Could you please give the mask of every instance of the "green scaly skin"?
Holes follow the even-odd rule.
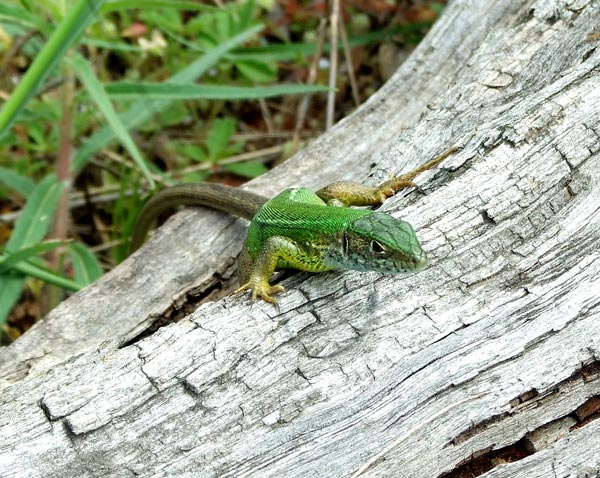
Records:
[[[140,213],[132,237],[131,250],[136,250],[142,243],[154,220],[165,211],[177,206],[206,206],[252,220],[240,258],[239,273],[241,286],[236,292],[250,290],[254,299],[260,298],[275,305],[273,295],[285,289],[279,285],[270,285],[269,281],[276,269],[289,268],[313,272],[320,272],[341,269],[390,273],[417,272],[426,267],[428,260],[410,224],[386,214],[364,209],[355,209],[349,206],[378,205],[401,189],[415,186],[413,179],[422,172],[434,167],[458,149],[453,147],[440,156],[407,174],[392,178],[376,187],[349,182],[336,182],[316,192],[303,188],[288,189],[269,200],[262,196],[238,189],[216,184],[204,183],[173,186],[161,190],[148,201]]]

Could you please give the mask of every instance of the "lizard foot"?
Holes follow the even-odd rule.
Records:
[[[386,199],[392,196],[398,191],[405,188],[414,187],[418,186],[411,180],[405,178],[402,176],[393,176],[391,179],[381,184],[377,189],[377,194],[380,199],[380,202],[382,202]]]
[[[258,298],[270,303],[276,305],[277,303],[276,299],[271,296],[285,290],[284,286],[278,285],[271,286],[267,281],[262,281],[254,283],[251,280],[237,289],[234,293],[235,294],[243,292],[247,290],[252,290],[252,300],[256,300]]]

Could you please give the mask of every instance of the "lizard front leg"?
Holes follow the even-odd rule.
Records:
[[[374,206],[382,204],[386,199],[392,196],[398,191],[404,188],[417,186],[413,181],[417,175],[434,167],[440,163],[450,155],[457,151],[458,147],[453,147],[437,157],[421,166],[403,175],[393,177],[377,186],[373,187],[359,183],[347,181],[341,181],[333,183],[321,189],[316,192],[317,196],[330,205],[341,206]]]
[[[240,257],[239,268],[240,286],[234,293],[239,293],[249,289],[252,295],[252,299],[255,300],[259,297],[264,300],[273,304],[277,303],[276,299],[271,296],[285,290],[283,286],[279,285],[275,285],[271,286],[269,282],[278,264],[282,263],[294,264],[303,255],[295,242],[288,238],[283,236],[271,236],[264,241],[256,257],[253,260],[249,255],[246,244]]]

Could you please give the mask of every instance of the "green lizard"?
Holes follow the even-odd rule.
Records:
[[[429,262],[410,224],[386,214],[367,209],[356,209],[348,206],[377,206],[401,189],[415,186],[413,179],[419,174],[434,167],[458,149],[452,148],[436,158],[406,174],[394,177],[375,187],[344,181],[334,183],[315,192],[305,188],[289,188],[271,199],[240,189],[212,183],[183,184],[165,188],[153,196],[140,211],[131,241],[132,252],[141,246],[152,224],[159,215],[177,206],[204,206],[223,211],[250,220],[247,236],[239,261],[240,292],[250,289],[253,299],[259,298],[276,305],[276,300],[272,296],[284,290],[281,285],[269,285],[275,269],[290,268],[313,272],[321,272],[339,269],[393,273],[421,271]]]

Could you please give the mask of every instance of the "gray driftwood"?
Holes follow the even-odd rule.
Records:
[[[187,304],[189,292],[206,289],[231,275],[245,224],[207,211],[182,212],[158,232],[143,249],[97,283],[68,300],[19,341],[0,352],[0,477],[190,476],[199,477],[600,477],[600,328],[600,2],[595,0],[516,1],[453,1],[431,32],[390,81],[355,113],[287,163],[247,187],[269,195],[289,185],[319,186],[339,178],[378,182],[394,171],[408,170],[455,144],[464,148],[435,170],[417,178],[424,193],[409,190],[388,201],[383,208],[412,222],[433,259],[430,267],[418,275],[401,277],[345,272],[310,276],[299,273],[283,281],[289,290],[280,297],[280,309],[236,296],[205,303],[178,321],[141,334],[156,320]]]

